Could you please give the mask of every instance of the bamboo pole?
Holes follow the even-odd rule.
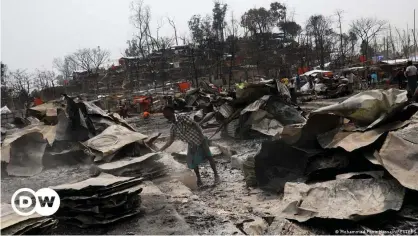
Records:
[[[417,50],[417,46],[416,33],[416,25],[415,27],[416,21],[415,17],[416,15],[416,11],[414,8],[414,34],[415,50],[415,61],[417,61],[417,52],[418,54]]]

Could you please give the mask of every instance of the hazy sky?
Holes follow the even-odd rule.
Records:
[[[131,0],[1,0],[1,60],[8,65],[10,69],[27,68],[30,72],[36,68],[52,69],[52,61],[54,57],[62,57],[80,48],[100,46],[111,51],[111,59],[118,59],[126,47],[126,41],[132,37],[134,29],[129,20]],[[405,28],[408,23],[409,28],[413,28],[413,8],[418,9],[418,0],[400,0],[396,1],[382,0],[287,0],[278,2],[284,2],[299,24],[304,24],[310,15],[315,14],[333,15],[336,9],[344,10],[343,28],[347,29],[350,22],[354,19],[360,17],[377,17],[390,22],[392,26]],[[174,18],[180,35],[188,33],[187,22],[193,14],[211,14],[214,0],[144,0],[145,4],[150,6],[154,25],[162,17],[169,16]],[[228,6],[229,10],[234,12],[234,16],[238,18],[247,10],[254,7],[268,7],[272,0],[223,0]],[[167,21],[160,34],[167,35],[173,34]]]

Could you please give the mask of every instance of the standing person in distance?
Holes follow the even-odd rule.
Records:
[[[417,78],[418,74],[417,69],[413,64],[412,61],[408,61],[406,70],[405,71],[405,77],[407,78],[408,90],[408,91],[411,97],[412,96],[415,94],[417,87]]]

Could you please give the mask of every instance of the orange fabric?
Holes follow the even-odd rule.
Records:
[[[333,73],[331,72],[326,72],[325,71],[324,76],[329,78],[333,77]]]
[[[191,86],[189,82],[183,82],[178,84],[179,88],[179,89],[181,92],[185,92],[189,89],[190,89]]]
[[[35,106],[37,106],[43,104],[43,101],[39,98],[35,98],[34,101]]]
[[[299,67],[298,69],[298,73],[299,75],[303,74],[308,71],[308,67]]]

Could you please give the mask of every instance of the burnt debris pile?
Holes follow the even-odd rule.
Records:
[[[353,96],[340,103],[319,109],[311,113],[304,125],[289,125],[284,127],[280,135],[271,140],[263,142],[259,151],[246,157],[241,166],[248,186],[256,186],[283,194],[283,206],[279,213],[281,217],[313,227],[325,229],[332,234],[337,229],[347,227],[372,233],[378,230],[410,229],[418,226],[418,208],[416,202],[410,200],[417,196],[418,186],[417,178],[418,168],[418,104],[408,102],[406,91],[394,89],[366,91]],[[328,221],[334,224],[324,223]]]

